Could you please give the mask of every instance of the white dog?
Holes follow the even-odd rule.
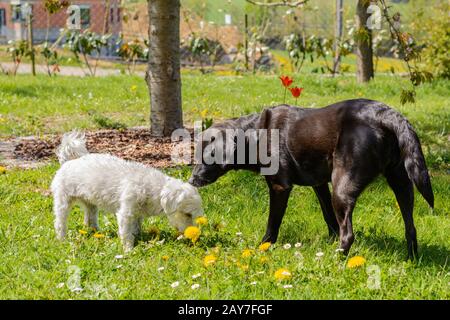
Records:
[[[125,251],[131,250],[134,245],[135,236],[139,234],[142,220],[146,216],[166,214],[172,225],[182,232],[187,227],[194,224],[195,219],[203,214],[202,201],[197,189],[189,184],[167,176],[157,170],[135,162],[128,161],[106,154],[91,154],[87,151],[84,135],[78,132],[71,132],[63,136],[62,142],[57,151],[58,160],[62,165],[52,181],[51,188],[54,198],[55,229],[58,238],[63,240],[67,231],[67,219],[72,205],[76,202],[82,205],[85,213],[84,222],[89,227],[98,228],[98,209],[115,212],[117,217],[119,232]]]

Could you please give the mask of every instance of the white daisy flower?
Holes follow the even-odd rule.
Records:
[[[123,259],[123,255],[117,255],[116,254],[115,259]]]
[[[236,236],[242,236],[242,232],[238,232],[237,231]]]
[[[303,244],[299,242],[295,244],[295,248],[300,248],[302,245]]]
[[[192,277],[192,279],[195,279],[201,276],[201,275],[199,272],[198,274],[194,274]]]
[[[288,289],[294,287],[291,285],[284,285],[283,287],[284,289]]]
[[[291,248],[291,244],[287,243],[284,245],[283,244],[283,248],[287,250]]]
[[[179,235],[176,239],[177,240],[182,240],[184,237],[184,235],[183,234]]]
[[[257,283],[257,281],[254,281],[249,284],[251,285],[256,285]]]
[[[321,257],[325,254],[322,252],[317,252],[316,255],[316,257],[320,258]]]
[[[171,287],[174,288],[178,287],[180,283],[178,282],[180,281],[177,281],[173,283],[172,282]]]
[[[296,250],[294,254],[296,257],[300,257],[298,258],[302,257],[302,256],[301,252],[297,251]]]
[[[344,249],[340,248],[339,248],[334,251],[338,253],[344,252]]]
[[[157,270],[160,272],[164,270],[166,268],[164,267],[159,267]]]
[[[62,282],[60,283],[55,287],[58,288],[63,288],[65,284],[66,283]]]
[[[191,287],[192,290],[198,289],[200,286],[199,284],[193,284]]]

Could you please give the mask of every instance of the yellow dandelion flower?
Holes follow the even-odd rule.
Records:
[[[98,239],[104,238],[106,236],[104,234],[97,232],[92,236]]]
[[[199,228],[194,226],[190,226],[186,228],[184,232],[184,236],[189,239],[194,243],[199,239],[201,232]]]
[[[270,242],[265,242],[263,243],[259,246],[259,250],[264,252],[268,250],[270,248],[271,244]]]
[[[163,257],[162,255],[162,260],[164,261],[168,261],[170,257],[168,255],[164,255]]]
[[[263,256],[264,257],[260,257],[259,261],[261,264],[265,264],[268,263],[269,259],[267,257]]]
[[[134,86],[131,86],[130,90],[133,92],[135,92],[137,89],[137,85],[132,85]]]
[[[195,223],[198,225],[203,226],[201,225],[206,225],[208,222],[207,218],[202,216],[197,218],[196,217]]]
[[[86,235],[88,232],[84,230],[80,230],[82,229],[78,230],[79,234],[84,235]]]
[[[244,249],[242,252],[242,258],[247,258],[251,256],[252,256],[252,255],[254,251],[255,250],[248,249]]]
[[[287,269],[285,268],[281,268],[277,270],[274,275],[275,279],[280,281],[282,280],[286,280],[291,278],[292,277],[292,273]]]
[[[356,256],[349,259],[347,265],[348,268],[354,268],[359,267],[365,264],[366,260],[364,257],[360,256]]]
[[[217,257],[211,254],[206,256],[205,256],[203,260],[203,265],[206,267],[210,266],[215,264],[217,260]]]
[[[206,118],[208,114],[208,109],[205,109],[201,111],[200,114],[201,118]]]
[[[247,264],[243,265],[240,266],[241,270],[246,271],[248,271],[249,267],[249,265]]]

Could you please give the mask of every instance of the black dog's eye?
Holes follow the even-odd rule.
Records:
[[[211,157],[214,157],[215,155],[215,150],[212,150],[211,153]]]

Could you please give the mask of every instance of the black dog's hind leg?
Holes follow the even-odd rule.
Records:
[[[339,236],[339,226],[333,208],[331,199],[331,195],[327,183],[313,187],[320,204],[324,219],[327,224],[330,237],[334,237]]]
[[[414,198],[413,185],[407,174],[402,162],[401,165],[385,174],[388,183],[395,195],[401,211],[405,227],[405,236],[407,241],[408,253],[409,258],[412,259],[417,256],[418,250],[417,238],[416,233],[416,229],[414,225],[413,216]]]
[[[266,242],[275,243],[277,239],[281,223],[286,210],[289,197],[292,187],[284,188],[279,185],[273,184],[268,183],[270,192],[270,210],[268,222],[266,232],[262,240],[262,243]]]

